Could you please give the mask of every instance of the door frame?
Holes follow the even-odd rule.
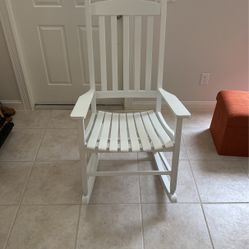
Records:
[[[17,84],[23,105],[25,110],[34,109],[34,102],[31,89],[29,82],[29,78],[27,73],[26,66],[23,55],[20,41],[16,26],[11,4],[9,0],[0,1],[0,20],[2,24],[3,30],[7,45],[14,72],[16,79]]]

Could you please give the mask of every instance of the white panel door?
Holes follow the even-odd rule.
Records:
[[[88,66],[86,46],[86,36],[84,10],[84,0],[10,0],[10,5],[13,12],[18,33],[21,48],[23,52],[25,64],[35,104],[73,104],[79,95],[89,89],[88,78]],[[98,29],[98,24],[94,19],[93,23],[95,32],[94,37],[94,46],[97,51],[95,58],[95,63],[96,81],[100,82],[99,44]],[[107,55],[107,65],[111,65],[111,57]],[[118,83],[122,84],[122,77]],[[106,44],[111,44],[107,39]],[[111,76],[111,71],[107,73]]]

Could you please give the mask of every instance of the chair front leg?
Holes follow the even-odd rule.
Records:
[[[176,126],[175,131],[175,143],[173,152],[172,163],[172,169],[170,181],[170,194],[173,196],[175,194],[177,183],[177,179],[179,163],[180,148],[181,144],[182,128],[182,123],[183,119],[181,118],[177,118]]]
[[[87,167],[87,153],[84,147],[82,150],[82,155],[83,153],[81,161],[82,169],[82,183],[83,197],[87,197],[88,195],[88,184]]]
[[[81,119],[79,123],[79,135],[80,133],[79,140],[79,148],[80,160],[82,169],[82,183],[83,197],[88,195],[88,184],[87,167],[87,150],[85,146],[85,130],[84,119]]]

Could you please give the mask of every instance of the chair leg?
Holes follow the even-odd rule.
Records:
[[[179,148],[177,148],[178,151],[174,151],[173,153],[172,164],[171,171],[170,184],[170,188],[169,192],[170,196],[172,202],[176,202],[177,200],[175,192],[176,191],[177,181],[178,173],[179,161]]]
[[[177,118],[177,120],[175,132],[175,145],[173,153],[172,162],[171,172],[170,183],[170,195],[172,199],[173,202],[176,202],[176,195],[175,193],[177,184],[177,180],[179,163],[180,148],[181,144],[182,125],[182,118]]]
[[[87,156],[85,156],[85,161],[82,165],[82,178],[83,190],[82,203],[84,204],[88,204],[90,200],[94,185],[96,176],[90,176],[89,177],[88,172],[96,172],[98,167],[98,154],[96,153],[92,153],[87,163]]]
[[[85,151],[81,154],[83,154],[82,157],[81,161],[82,165],[82,186],[83,194],[82,199],[86,199],[88,195],[88,184],[87,167],[87,152]]]
[[[158,170],[164,170],[171,171],[171,173],[170,177],[163,175],[160,176],[163,186],[171,202],[177,202],[177,199],[175,191],[176,191],[177,181],[179,162],[180,146],[181,140],[182,120],[181,118],[178,118],[177,121],[175,133],[175,144],[173,152],[171,167],[163,154],[163,152],[160,152],[154,153],[154,156],[155,160]]]
[[[178,172],[179,156],[179,149],[175,148],[174,152],[173,153],[172,163],[171,166],[169,164],[166,158],[163,153],[164,152],[159,152],[154,154],[155,162],[158,169],[159,170],[167,170],[171,171],[171,173],[170,177],[165,175],[162,175],[160,176],[162,184],[171,202],[177,202],[177,199],[175,191],[176,191],[177,181]]]

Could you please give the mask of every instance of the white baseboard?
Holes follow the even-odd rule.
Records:
[[[16,110],[24,110],[24,105],[22,101],[18,100],[0,100],[1,103],[7,106],[15,109]]]
[[[189,109],[193,111],[194,110],[210,110],[210,111],[214,110],[216,102],[217,101],[183,101],[183,104]],[[151,100],[140,100],[130,99],[130,100],[125,102],[125,108],[128,109],[132,110],[139,109],[153,109],[155,106],[155,101]],[[167,105],[166,103],[162,103],[162,109],[167,109]]]
[[[184,105],[190,109],[191,110],[214,110],[216,103],[216,101],[183,101]]]

